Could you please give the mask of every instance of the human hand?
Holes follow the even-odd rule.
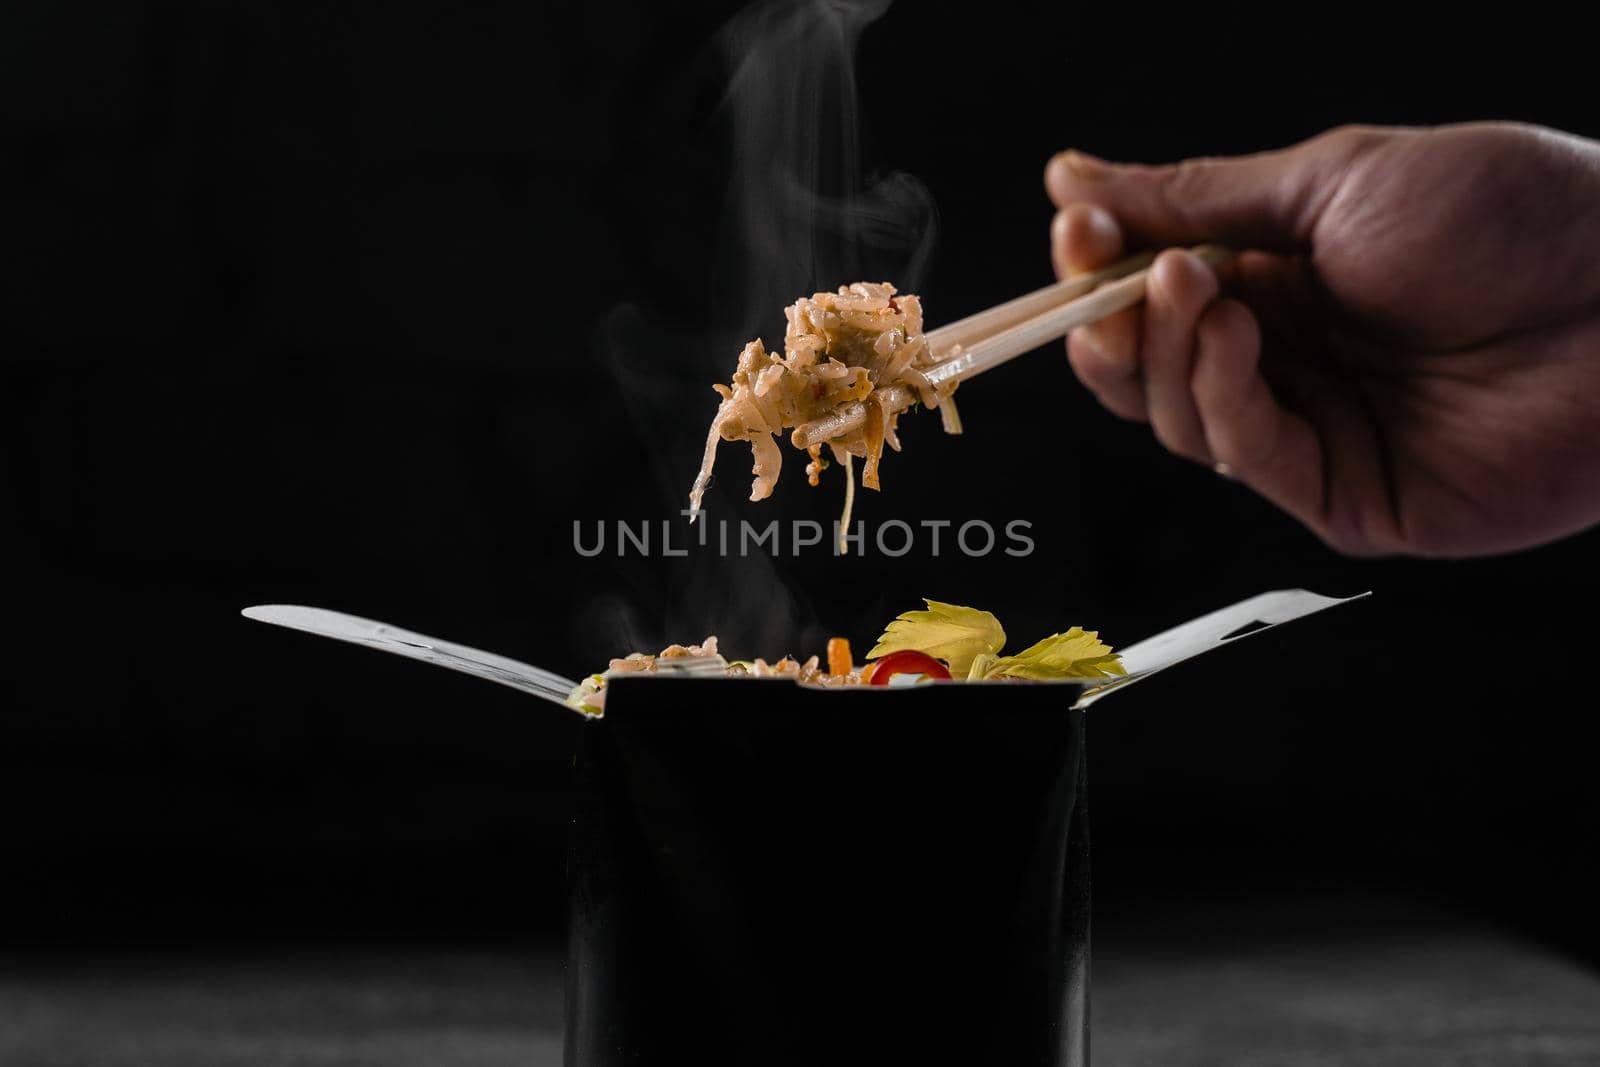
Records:
[[[1281,151],[1240,158],[1191,160],[1168,166],[1123,166],[1068,151],[1050,160],[1045,185],[1059,210],[1052,227],[1052,255],[1062,276],[1102,266],[1131,250],[1220,241],[1247,250],[1219,277],[1188,253],[1174,249],[1157,257],[1144,304],[1074,333],[1068,343],[1070,363],[1083,383],[1118,416],[1148,422],[1167,449],[1241,480],[1345,553],[1465,556],[1508,551],[1562,537],[1600,521],[1600,145],[1555,131],[1511,124],[1475,124],[1433,129],[1342,128]]]

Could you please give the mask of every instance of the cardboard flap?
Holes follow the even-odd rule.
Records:
[[[296,605],[259,605],[243,609],[242,614],[247,618],[363,646],[417,660],[500,684],[567,706],[564,701],[576,683],[554,673],[503,656],[399,628],[386,623],[325,609]],[[582,715],[576,708],[567,709]]]
[[[1158,634],[1120,650],[1120,656],[1128,675],[1084,693],[1075,706],[1082,708],[1112,692],[1129,686],[1169,667],[1279,625],[1370,595],[1370,591],[1346,598],[1329,597],[1303,590],[1279,590],[1258,595]]]

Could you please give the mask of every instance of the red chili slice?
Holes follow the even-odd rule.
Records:
[[[889,654],[873,662],[868,680],[869,685],[887,685],[892,677],[899,674],[921,674],[930,679],[947,680],[951,678],[950,672],[941,662],[922,652],[910,650],[904,650]]]

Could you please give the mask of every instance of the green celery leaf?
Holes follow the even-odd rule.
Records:
[[[929,610],[904,612],[891,622],[867,655],[867,659],[875,659],[896,651],[913,650],[946,661],[953,677],[966,677],[978,656],[998,654],[1006,639],[999,620],[990,612],[924,599]]]
[[[1000,657],[987,669],[984,678],[1011,677],[1035,680],[1086,679],[1102,679],[1126,674],[1119,658],[1108,645],[1098,639],[1098,634],[1074,627],[1064,633],[1052,634],[1016,655]]]

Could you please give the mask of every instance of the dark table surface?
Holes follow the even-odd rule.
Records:
[[[1600,976],[1573,959],[1447,908],[1413,900],[1344,895],[1296,901],[1220,900],[1126,909],[1096,926],[1092,1056],[1098,1065],[1380,1065],[1600,1064]],[[33,1067],[60,1065],[392,1065],[541,1067],[561,1059],[562,972],[560,950],[520,944],[496,947],[319,947],[149,948],[137,951],[11,954],[0,965],[0,1064]]]

